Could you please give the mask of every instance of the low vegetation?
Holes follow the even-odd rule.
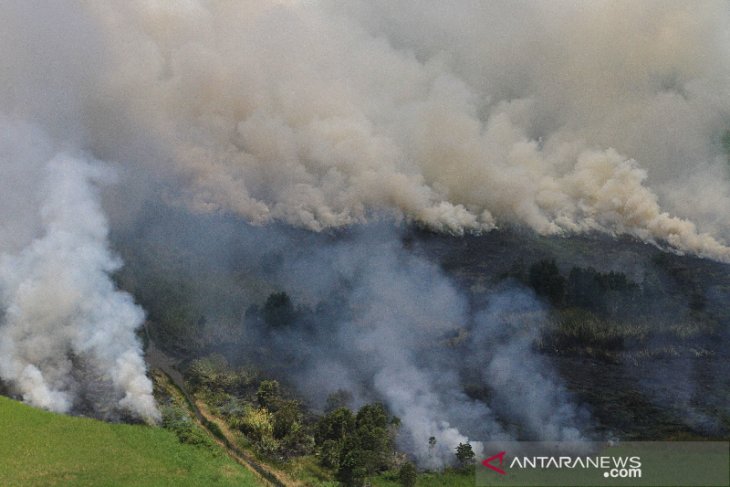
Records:
[[[400,423],[399,419],[389,415],[381,403],[366,404],[356,411],[342,405],[347,402],[347,394],[341,391],[328,398],[328,413],[318,417],[311,414],[299,402],[284,391],[278,381],[263,379],[249,369],[233,369],[222,356],[215,354],[192,362],[185,377],[195,395],[208,405],[211,412],[224,420],[227,426],[239,434],[239,447],[252,449],[260,458],[273,463],[296,463],[311,476],[326,482],[336,480],[347,486],[363,486],[365,481],[391,469],[399,467],[402,462],[396,454],[395,439]],[[180,421],[172,420],[173,429],[179,428]],[[187,432],[182,439],[189,441]]]
[[[235,486],[253,486],[260,485],[253,475],[228,457],[223,451],[204,439],[188,435],[191,431],[179,425],[172,428],[183,433],[180,437],[164,429],[139,425],[111,424],[90,419],[59,415],[35,409],[4,397],[0,397],[0,457],[2,464],[0,471],[0,485],[35,486],[92,486],[105,485],[146,486],[197,486],[204,485]],[[193,439],[185,444],[179,441],[184,438]]]
[[[149,310],[152,339],[168,352],[188,359],[184,364],[186,385],[195,402],[211,414],[231,444],[290,477],[296,484],[321,487],[370,485],[383,486],[474,485],[469,445],[459,445],[451,465],[442,472],[422,471],[407,456],[396,451],[395,442],[399,421],[377,402],[354,409],[348,391],[340,391],[316,402],[325,404],[321,412],[304,403],[286,378],[310,357],[298,352],[322,353],[317,340],[336,330],[334,324],[351,318],[337,293],[311,307],[282,291],[257,283],[237,281],[235,286],[221,284],[217,275],[202,275],[183,269],[180,276],[152,286],[147,279],[130,280],[133,273],[119,276],[122,285],[134,292]],[[584,244],[595,254],[594,241],[552,239],[534,245],[531,252],[518,252],[495,237],[492,247],[477,252],[459,251],[454,259],[438,256],[444,270],[469,289],[477,307],[489,301],[491,288],[529,289],[543,305],[504,317],[530,329],[533,348],[566,369],[572,391],[592,407],[603,428],[632,432],[642,438],[671,437],[672,432],[690,432],[671,412],[652,403],[639,390],[609,397],[611,387],[597,388],[588,374],[571,373],[577,363],[589,363],[594,370],[608,371],[608,380],[623,380],[612,367],[643,366],[654,360],[714,357],[730,317],[723,296],[730,296],[730,281],[723,267],[644,248],[634,254],[638,268],[576,257]],[[184,403],[164,403],[165,426],[181,441],[202,449],[210,448],[211,435],[201,434]],[[424,348],[465,346],[472,331],[469,323],[454,323],[459,327],[437,344],[424,344]],[[467,370],[462,379],[463,392],[477,400],[490,401],[490,390]],[[216,295],[215,315],[194,303],[203,288]],[[212,336],[209,330],[225,330],[225,338]],[[481,261],[495,253],[488,265]],[[646,419],[639,428],[637,417]]]

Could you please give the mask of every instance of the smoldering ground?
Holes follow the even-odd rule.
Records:
[[[166,241],[169,247],[156,251],[171,255],[196,254],[176,278],[178,282],[201,280],[193,288],[221,275],[220,261],[226,262],[229,287],[241,295],[237,301],[222,295],[190,310],[189,325],[204,335],[211,329],[226,328],[228,340],[213,342],[197,353],[223,352],[233,363],[252,363],[270,372],[298,392],[315,409],[323,409],[326,397],[343,389],[352,395],[352,407],[380,400],[402,421],[399,443],[425,466],[440,467],[451,462],[456,445],[470,440],[478,450],[478,439],[519,437],[576,440],[590,435],[590,415],[566,390],[548,362],[535,351],[533,343],[546,317],[546,309],[528,290],[510,286],[499,289],[476,307],[467,293],[442,272],[438,265],[405,249],[401,240],[402,228],[392,224],[366,225],[331,234],[315,234],[273,226],[257,228],[226,219],[188,218],[173,210],[159,210],[160,234],[119,236],[120,247],[149,248]],[[493,392],[491,402],[471,397],[464,392],[464,375],[479,375],[477,383]],[[146,288],[138,279],[140,289],[130,288],[144,300],[152,300],[154,294],[166,295],[167,290]],[[183,241],[165,238],[167,228],[193,228]],[[284,292],[278,304],[265,304],[266,298],[251,299],[257,288],[271,299]],[[150,239],[155,243],[126,242],[125,238]],[[137,258],[132,254],[127,257],[132,267]],[[436,447],[429,445],[430,437],[436,438]],[[131,276],[122,278],[121,282],[131,282]]]
[[[78,401],[84,380],[71,380],[76,362],[92,363],[112,392],[112,405],[155,419],[135,331],[143,319],[142,310],[108,278],[121,264],[109,247],[106,234],[144,227],[145,211],[166,204],[197,213],[224,213],[261,226],[280,223],[317,232],[363,225],[383,217],[457,235],[516,225],[547,236],[592,232],[630,236],[678,251],[728,262],[730,196],[726,147],[730,122],[730,13],[723,2],[562,2],[459,2],[446,8],[442,2],[180,1],[43,2],[31,0],[2,3],[0,112],[3,118],[0,253],[3,263],[1,340],[6,351],[0,376],[31,403],[65,411]],[[377,245],[360,236],[351,243],[325,245],[331,255],[313,259],[286,243],[287,280],[272,281],[309,306],[343,278],[355,286],[343,298],[353,310],[335,320],[354,355],[375,354],[386,365],[378,369],[361,360],[376,392],[389,398],[396,411],[403,401],[391,385],[399,381],[423,382],[419,418],[461,403],[488,418],[498,413],[457,393],[452,398],[434,383],[433,368],[410,363],[423,358],[414,351],[401,356],[388,342],[417,347],[416,336],[433,339],[455,326],[478,330],[477,310],[429,262],[404,254],[387,234]],[[562,406],[564,394],[556,381],[553,402],[562,414],[515,413],[527,431],[544,419],[552,435],[568,434],[581,416],[578,406]],[[116,164],[117,188],[105,187],[105,162]],[[151,314],[162,312],[169,301],[150,302],[138,297]],[[266,258],[266,243],[257,240],[246,251]],[[321,260],[333,264],[323,275],[310,267]],[[452,424],[435,427],[456,439]],[[58,289],[57,275],[67,276],[70,284]],[[204,292],[190,302],[211,303]],[[55,306],[47,305],[51,295],[64,298]],[[503,349],[528,352],[511,342]],[[412,437],[413,449],[421,448],[421,437]],[[420,306],[406,304],[418,295]],[[383,255],[370,256],[372,245]]]
[[[183,358],[221,352],[233,364],[258,366],[287,385],[315,411],[323,409],[328,395],[344,390],[351,394],[350,407],[381,400],[402,422],[399,446],[416,457],[423,466],[440,466],[451,461],[457,443],[487,439],[651,439],[683,434],[722,436],[727,385],[725,370],[728,316],[717,312],[725,298],[708,301],[706,315],[699,313],[681,285],[655,284],[653,257],[663,254],[654,247],[628,240],[618,241],[597,236],[584,239],[541,240],[499,231],[483,237],[444,237],[388,223],[355,227],[342,231],[316,234],[279,225],[252,227],[232,217],[190,216],[182,209],[148,209],[148,220],[129,233],[112,236],[128,263],[119,281],[149,308],[153,332]],[[570,343],[560,342],[562,322],[577,311],[563,304],[557,309],[507,272],[521,259],[541,260],[557,246],[564,248],[565,265],[596,266],[605,271],[620,272],[624,267],[645,279],[629,298],[633,305],[605,322],[586,312],[578,320],[596,323],[564,331]],[[703,272],[717,273],[717,283],[706,276],[700,283],[714,288],[727,280],[723,265],[707,263]],[[174,323],[185,322],[184,331],[163,326],[171,317],[155,313],[176,309]],[[675,257],[671,265],[695,267],[703,261]],[[147,285],[162,269],[169,280]],[[154,301],[166,302],[165,309],[154,308]],[[428,443],[431,436],[437,439],[435,448]]]

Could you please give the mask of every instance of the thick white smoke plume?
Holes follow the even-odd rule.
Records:
[[[107,182],[112,175],[108,167],[64,154],[45,159],[48,149],[42,133],[27,126],[4,123],[5,132],[0,137],[0,165],[6,178],[1,185],[10,207],[25,205],[28,219],[19,214],[6,216],[10,218],[2,229],[3,244],[0,248],[0,303],[3,313],[0,322],[0,376],[30,404],[60,412],[70,412],[83,389],[89,386],[86,374],[110,389],[110,398],[92,398],[108,410],[123,410],[148,421],[156,421],[159,416],[135,331],[142,323],[145,315],[128,294],[116,290],[109,276],[121,264],[109,251],[107,242],[108,226],[100,207],[97,185]],[[12,227],[24,224],[26,230],[37,227],[37,236],[27,235],[27,244],[9,241],[21,237]],[[32,187],[12,187],[26,178],[34,178]]]
[[[90,110],[94,111],[93,139],[96,149],[120,158],[121,140],[145,136],[156,151],[138,160],[174,177],[185,188],[175,196],[199,211],[222,209],[237,212],[252,222],[284,221],[317,230],[365,221],[376,213],[389,213],[448,232],[481,231],[505,224],[525,225],[543,234],[596,231],[627,234],[715,259],[730,261],[730,250],[717,238],[728,238],[730,199],[727,162],[719,141],[730,123],[730,15],[724,2],[526,2],[354,1],[282,2],[273,0],[241,2],[90,2],[87,15],[103,32],[104,66]]]
[[[466,294],[434,264],[416,254],[404,250],[392,228],[369,225],[348,233],[347,238],[328,243],[298,239],[268,232],[264,240],[270,245],[268,251],[283,245],[280,267],[266,269],[267,277],[291,295],[295,301],[317,310],[314,315],[266,335],[259,342],[272,356],[298,364],[286,375],[313,404],[321,403],[327,395],[341,389],[354,393],[355,407],[369,401],[382,401],[401,421],[399,444],[425,468],[441,468],[453,462],[455,447],[469,441],[478,455],[482,440],[534,439],[575,441],[590,436],[588,415],[578,406],[548,362],[531,348],[547,318],[544,307],[528,292],[512,289],[491,294],[486,305],[475,313]],[[488,397],[472,398],[463,391],[465,383],[477,384],[489,391]],[[255,329],[255,323],[249,320],[244,325]],[[259,273],[254,262],[250,272]],[[267,260],[258,255],[251,260]],[[463,373],[472,377],[465,382]]]

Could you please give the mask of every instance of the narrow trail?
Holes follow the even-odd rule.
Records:
[[[261,463],[251,454],[237,447],[234,436],[226,424],[212,414],[204,403],[198,401],[187,391],[182,373],[176,367],[178,361],[159,348],[152,338],[145,323],[144,328],[148,344],[144,354],[148,366],[157,369],[166,375],[177,389],[182,393],[201,427],[205,429],[214,440],[218,444],[226,451],[228,455],[253,473],[266,484],[275,487],[302,487],[301,483],[290,479],[283,473],[275,470]],[[211,425],[215,425],[216,432]]]

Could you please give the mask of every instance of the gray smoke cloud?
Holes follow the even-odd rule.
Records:
[[[457,444],[469,442],[480,455],[483,440],[535,439],[572,441],[591,437],[590,415],[577,404],[547,360],[534,351],[534,343],[547,319],[546,310],[531,293],[511,286],[488,294],[486,303],[474,309],[467,292],[446,276],[437,265],[402,246],[398,231],[388,226],[369,224],[331,241],[321,238],[305,239],[272,230],[258,236],[269,248],[245,265],[249,274],[288,292],[296,305],[305,307],[292,322],[272,330],[249,316],[244,322],[248,341],[257,342],[274,366],[281,370],[281,362],[293,364],[281,372],[294,387],[314,405],[320,405],[328,395],[342,389],[353,393],[355,407],[370,401],[381,401],[402,421],[398,444],[425,468],[441,468],[452,463]],[[489,392],[479,397],[471,397],[464,392],[467,385]],[[259,261],[278,262],[277,266],[256,266]],[[258,327],[263,327],[261,336],[256,337]]]
[[[589,422],[589,413],[583,408],[576,404],[546,359],[533,351],[534,345],[547,319],[546,310],[526,291],[514,291],[508,292],[498,292],[491,297],[488,307],[477,315],[475,328],[470,342],[472,357],[484,357],[484,363],[474,362],[472,366],[482,371],[483,381],[492,388],[495,408],[506,413],[511,420],[519,425],[520,432],[511,432],[517,436],[545,440],[578,441],[587,439],[584,429]]]
[[[581,2],[461,2],[447,7],[441,2],[202,2],[171,3],[142,1],[88,4],[89,16],[103,29],[106,63],[95,106],[94,140],[99,150],[120,153],[116,135],[144,134],[154,140],[156,166],[183,187],[173,195],[197,211],[230,210],[257,224],[278,220],[316,230],[363,222],[382,212],[448,232],[485,231],[506,223],[527,226],[542,234],[595,231],[624,234],[723,261],[730,259],[726,244],[730,199],[727,162],[719,142],[730,121],[729,14],[723,2],[596,2],[588,6]]]
[[[726,262],[730,255],[726,244],[730,199],[727,160],[719,141],[730,124],[730,16],[723,2],[596,2],[588,6],[581,2],[460,2],[447,8],[440,2],[323,1],[165,2],[141,0],[129,2],[56,2],[49,12],[38,2],[10,2],[4,8],[10,27],[3,35],[5,57],[12,59],[2,70],[7,85],[14,87],[0,98],[5,111],[46,122],[51,133],[82,141],[98,158],[124,161],[132,172],[168,181],[170,197],[198,211],[230,210],[257,224],[278,220],[315,230],[361,223],[383,213],[456,234],[510,224],[527,226],[543,234],[597,231],[630,235]]]
[[[107,241],[108,225],[99,203],[98,186],[109,182],[113,175],[108,167],[63,153],[48,156],[50,147],[39,130],[23,125],[4,123],[0,140],[0,166],[5,177],[0,185],[10,209],[26,207],[25,215],[14,212],[0,231],[3,244],[0,248],[0,302],[3,312],[0,322],[0,376],[30,404],[60,412],[68,412],[76,406],[77,396],[87,385],[81,381],[81,372],[98,376],[96,381],[108,384],[110,398],[94,398],[108,408],[126,411],[147,421],[156,421],[159,416],[152,394],[152,384],[146,376],[146,368],[135,332],[144,320],[144,313],[133,301],[130,295],[117,291],[109,275],[122,265],[109,251]],[[32,185],[17,187],[25,179],[32,179]],[[26,235],[15,231],[15,225],[26,231]]]

